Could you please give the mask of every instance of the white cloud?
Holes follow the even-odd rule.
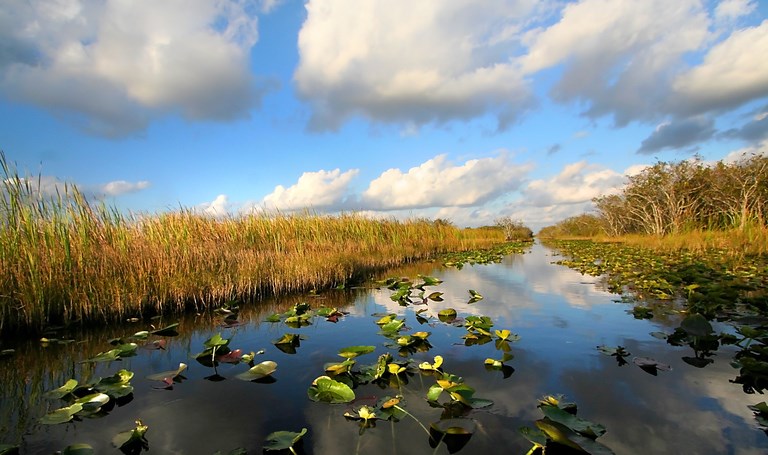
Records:
[[[721,0],[715,8],[714,13],[715,19],[721,21],[729,21],[749,14],[756,9],[757,5],[753,0]]]
[[[532,165],[513,164],[509,161],[506,153],[501,153],[496,157],[470,160],[461,165],[455,165],[449,162],[446,155],[440,155],[404,172],[395,168],[387,170],[372,182],[362,195],[362,204],[367,207],[382,210],[415,208],[469,206],[478,206],[519,187]]]
[[[543,207],[555,205],[562,205],[586,203],[596,197],[616,191],[626,183],[626,179],[624,175],[598,165],[588,164],[585,160],[565,166],[561,173],[549,179],[543,179],[531,181],[523,191],[524,197],[527,203],[536,206]]]
[[[722,160],[726,163],[734,163],[753,156],[768,156],[768,140],[764,140],[761,142],[750,146],[735,150],[726,155]]]
[[[723,41],[711,48],[705,57],[703,63],[678,76],[673,82],[674,96],[673,104],[685,113],[728,109],[736,107],[750,100],[768,96],[768,59],[756,57],[768,54],[768,19],[755,27],[751,27],[736,31]]]
[[[287,188],[281,185],[277,186],[273,192],[263,198],[259,205],[268,210],[276,209],[286,211],[306,209],[318,209],[331,211],[343,209],[349,195],[350,185],[352,181],[358,174],[360,170],[354,169],[343,172],[338,168],[331,171],[322,170],[315,172],[306,172],[302,174],[297,183]]]
[[[337,129],[350,116],[361,115],[377,122],[393,122],[419,126],[429,123],[443,124],[456,119],[466,120],[489,114],[497,119],[499,128],[503,129],[531,105],[530,93],[518,68],[510,60],[520,50],[519,29],[534,16],[539,5],[533,0],[516,1],[492,0],[484,2],[481,8],[472,0],[422,0],[415,2],[404,0],[370,0],[363,2],[334,2],[327,0],[311,0],[306,5],[308,15],[299,35],[300,60],[294,76],[298,93],[313,106],[310,128],[321,130]]]
[[[249,67],[249,50],[258,40],[257,17],[245,0],[167,0],[160,2],[149,0],[120,1],[44,0],[33,2],[11,0],[6,2],[0,15],[0,39],[7,43],[0,51],[0,91],[18,101],[28,102],[72,116],[84,128],[94,133],[110,136],[124,135],[143,129],[153,117],[176,112],[193,120],[227,120],[246,116],[258,100],[259,94]]]
[[[196,207],[196,211],[203,214],[214,217],[225,217],[229,214],[232,207],[226,194],[219,194],[213,201],[200,204]]]
[[[520,58],[523,69],[529,74],[561,64],[565,64],[565,73],[553,88],[551,94],[555,100],[562,102],[580,101],[589,104],[585,114],[593,118],[611,114],[616,124],[622,126],[633,120],[655,118],[664,102],[669,82],[676,69],[680,67],[682,54],[699,49],[708,37],[709,19],[698,0],[680,0],[672,2],[665,0],[585,0],[569,4],[563,8],[561,20],[550,27],[528,32],[529,53]]]
[[[99,191],[108,196],[118,196],[124,194],[137,192],[146,189],[151,185],[149,181],[130,182],[123,180],[119,180],[117,181],[113,181],[98,187]]]

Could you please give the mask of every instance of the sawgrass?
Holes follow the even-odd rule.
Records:
[[[33,180],[21,176],[0,156],[4,174],[0,196],[0,331],[25,328],[36,330],[45,326],[76,321],[106,321],[192,309],[199,311],[228,300],[255,298],[330,287],[364,278],[372,273],[408,261],[429,258],[443,252],[485,248],[504,242],[503,233],[497,230],[461,230],[450,224],[417,219],[408,221],[376,220],[353,214],[322,216],[309,213],[237,216],[214,218],[187,209],[152,215],[126,215],[106,205],[90,203],[76,188],[68,187],[53,196],[42,194]]]

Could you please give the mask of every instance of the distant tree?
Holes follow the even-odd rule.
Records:
[[[496,218],[495,225],[502,229],[505,235],[506,240],[511,241],[528,240],[533,238],[533,231],[525,225],[522,221],[516,220],[509,216]]]

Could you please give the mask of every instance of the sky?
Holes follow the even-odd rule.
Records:
[[[768,0],[482,0],[3,0],[0,10],[0,147],[6,160],[48,194],[66,183],[127,213],[152,214],[185,208],[216,216],[237,216],[263,212],[359,213],[377,217],[447,219],[459,226],[481,226],[507,215],[536,229],[593,209],[592,198],[619,191],[630,176],[659,161],[680,161],[696,156],[711,162],[768,153]]]

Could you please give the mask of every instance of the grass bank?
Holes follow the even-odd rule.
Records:
[[[2,159],[4,173],[0,201],[0,330],[31,329],[74,321],[107,321],[192,308],[199,311],[221,301],[282,294],[339,285],[407,261],[429,258],[443,252],[486,248],[505,241],[500,230],[461,230],[449,224],[419,220],[404,221],[374,220],[353,214],[333,216],[300,215],[252,216],[213,218],[188,210],[152,215],[125,215],[112,208],[91,203],[72,187],[54,196],[42,195],[34,181],[21,176]]]
[[[735,228],[727,230],[691,230],[683,233],[662,235],[630,234],[618,236],[594,235],[570,235],[566,234],[540,237],[544,240],[589,240],[605,243],[622,243],[628,245],[648,248],[659,251],[689,251],[695,253],[718,251],[727,256],[735,258],[747,256],[763,256],[768,255],[768,228],[748,225],[744,228]]]

